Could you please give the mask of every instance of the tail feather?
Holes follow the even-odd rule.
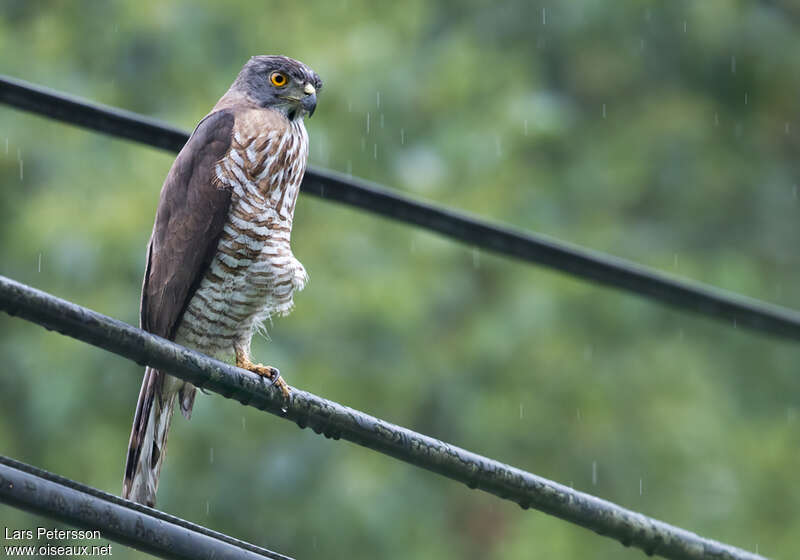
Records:
[[[185,389],[177,384],[179,380],[148,367],[146,369],[135,413],[126,462],[122,497],[151,507],[155,507],[156,495],[161,467],[165,456],[168,433],[178,392],[184,393]]]
[[[188,420],[190,420],[197,390],[195,386],[189,383],[184,383],[179,390],[179,404],[182,415]]]

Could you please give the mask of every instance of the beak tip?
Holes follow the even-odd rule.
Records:
[[[311,117],[315,110],[317,101],[315,93],[311,93],[306,96],[302,101],[302,105],[304,109],[308,114],[309,117]]]

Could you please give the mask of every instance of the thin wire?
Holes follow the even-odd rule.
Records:
[[[646,552],[677,560],[723,559],[738,560],[764,559],[758,555],[711,540],[527,472],[379,419],[301,390],[293,389],[288,403],[278,388],[267,387],[262,377],[203,355],[109,317],[0,276],[0,310],[118,354],[134,361],[169,373],[200,387],[295,422],[302,428],[309,427],[329,438],[344,439],[514,502],[526,509],[531,507],[615,539],[627,546],[635,546]]]
[[[341,203],[440,233],[469,245],[547,267],[592,282],[635,294],[670,306],[717,319],[731,325],[800,341],[800,312],[669,275],[622,259],[553,239],[543,235],[511,229],[456,211],[413,199],[375,184],[328,170],[309,168],[302,184],[303,192]],[[176,152],[182,148],[188,138],[186,132],[134,113],[93,103],[0,74],[0,101],[17,108],[100,132]]]
[[[190,522],[104,492],[7,457],[0,456],[0,502],[79,527],[100,531],[102,537],[162,558],[189,560],[220,558],[251,560],[267,558],[278,560],[291,560],[291,558],[208,529]]]

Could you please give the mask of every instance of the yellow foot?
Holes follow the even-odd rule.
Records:
[[[288,399],[290,395],[290,389],[288,385],[282,378],[278,369],[274,367],[261,364],[254,364],[245,353],[237,349],[236,354],[236,363],[237,367],[248,370],[261,376],[266,377],[273,381],[276,387],[280,389],[285,399]]]

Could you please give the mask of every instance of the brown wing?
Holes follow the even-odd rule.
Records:
[[[201,121],[175,160],[162,188],[153,231],[147,250],[147,261],[141,298],[140,323],[142,328],[160,336],[172,339],[187,306],[212,259],[226,219],[230,203],[230,192],[216,187],[215,166],[230,147],[234,117],[231,111],[223,110],[212,113]],[[164,455],[167,431],[172,414],[173,401],[163,398],[164,373],[147,367],[135,413],[126,461],[122,496],[154,507],[159,474]],[[188,400],[181,396],[181,407],[185,415],[190,415],[194,392],[192,387]],[[153,445],[145,451],[144,446],[150,440]]]
[[[215,175],[215,166],[230,147],[234,116],[231,110],[213,112],[201,121],[175,160],[162,188],[153,231],[147,250],[147,261],[141,299],[140,324],[143,329],[172,340],[184,312],[212,259],[226,220],[230,204],[230,191],[218,187]]]

